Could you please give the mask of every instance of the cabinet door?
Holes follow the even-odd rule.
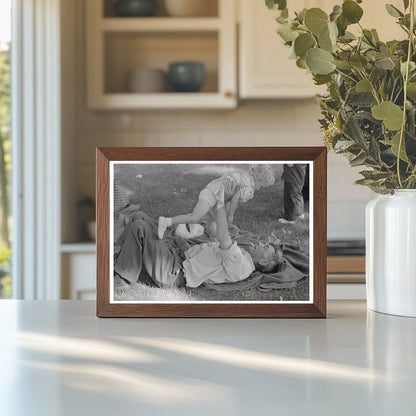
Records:
[[[239,50],[240,78],[239,84],[241,98],[302,98],[314,96],[323,90],[314,85],[310,74],[296,66],[295,61],[289,58],[292,50],[283,44],[282,40],[277,34],[276,11],[268,11],[264,1],[239,0],[240,30],[240,46]],[[330,7],[324,7],[329,0],[322,1],[316,0],[298,0],[295,5],[297,11],[307,7],[321,7],[330,11]]]
[[[324,87],[318,87],[314,85],[310,74],[296,66],[295,61],[289,58],[291,51],[283,42],[277,34],[277,24],[275,20],[277,12],[268,10],[263,0],[238,0],[240,25],[239,72],[239,86],[241,98],[300,98],[309,97],[325,92]],[[365,11],[361,22],[364,27],[377,29],[381,39],[385,41],[395,38],[403,38],[403,33],[392,17],[387,14],[384,3],[379,0],[366,0],[361,5]],[[319,7],[329,13],[335,4],[342,4],[342,0],[299,0],[289,3],[290,12],[299,11],[304,8]],[[393,0],[388,2],[395,5],[400,9],[404,8],[402,0]],[[361,31],[358,25],[352,25],[348,29],[357,34]]]

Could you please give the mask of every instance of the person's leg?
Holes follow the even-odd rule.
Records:
[[[304,203],[302,193],[302,186],[300,183],[296,183],[284,182],[284,193],[283,197],[284,205],[284,217],[283,219],[289,222],[294,222],[296,218],[303,215],[304,211]]]
[[[137,282],[143,267],[144,267],[155,283],[160,286],[174,286],[176,274],[180,267],[174,256],[163,241],[158,240],[155,227],[143,220],[137,220],[132,222],[126,230],[123,236],[124,243],[114,266],[114,271],[123,278],[132,283]]]
[[[229,233],[228,229],[228,225],[226,217],[226,212],[225,207],[222,207],[217,210],[217,217],[216,224],[217,228],[216,233],[216,237],[220,245],[221,249],[226,250],[230,248],[232,244],[232,240]]]
[[[175,217],[169,218],[163,217],[159,217],[158,228],[158,233],[159,239],[162,239],[165,232],[168,227],[174,224],[180,224],[197,223],[207,214],[211,207],[208,201],[206,201],[203,199],[199,199],[193,210],[191,214],[180,215]]]

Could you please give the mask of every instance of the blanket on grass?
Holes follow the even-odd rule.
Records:
[[[281,250],[283,255],[283,260],[277,271],[269,273],[264,273],[256,270],[246,279],[242,281],[233,283],[213,284],[204,283],[204,286],[210,289],[223,292],[229,291],[244,290],[255,288],[260,291],[266,292],[275,289],[281,289],[294,288],[309,275],[309,256],[301,250],[300,246],[281,242],[275,237],[267,241],[276,248]],[[230,231],[232,238],[239,246],[248,250],[249,246],[255,244],[259,244],[260,240],[258,236],[252,233],[233,227]],[[187,241],[190,245],[199,244],[209,241],[208,236],[204,235]]]

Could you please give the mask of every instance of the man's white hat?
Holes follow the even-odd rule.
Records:
[[[186,224],[179,224],[176,228],[175,233],[176,235],[184,238],[187,239],[198,237],[204,234],[204,228],[202,225],[198,224],[189,224],[189,231]]]

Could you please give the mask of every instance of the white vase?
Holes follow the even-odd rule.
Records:
[[[416,190],[397,190],[393,196],[381,196],[369,202],[366,208],[366,276],[367,304],[368,308],[378,312],[403,316],[416,317]]]

